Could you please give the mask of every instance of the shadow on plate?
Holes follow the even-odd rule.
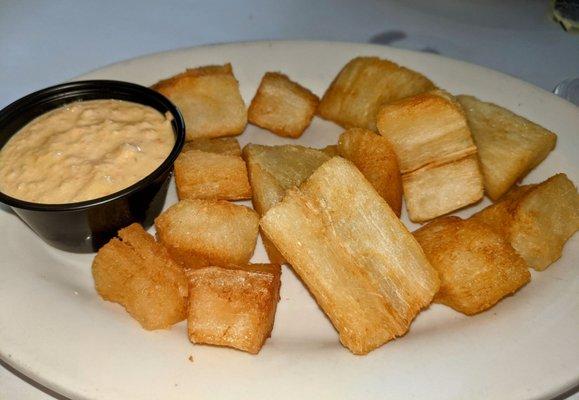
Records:
[[[40,384],[23,374],[6,363],[2,360],[0,360],[0,367],[2,367],[23,381],[57,400],[71,400],[71,399],[60,394]]]
[[[414,48],[413,46],[409,46],[408,43],[404,44],[395,45],[395,43],[403,41],[408,38],[408,34],[406,32],[397,30],[389,30],[377,34],[372,36],[368,41],[368,43],[392,46],[394,47],[407,48],[411,50],[416,50],[433,54],[441,54],[441,52],[435,48],[431,46],[427,46],[420,48]]]
[[[0,211],[15,215],[15,214],[11,207],[8,206],[4,204],[0,203]]]

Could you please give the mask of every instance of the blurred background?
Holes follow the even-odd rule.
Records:
[[[277,1],[273,0],[220,1],[92,1],[36,1],[0,0],[0,107],[32,91],[72,78],[93,69],[115,62],[154,52],[213,43],[261,40],[296,39],[323,40],[375,43],[408,49],[435,53],[489,67],[515,76],[550,91],[562,80],[579,77],[579,34],[567,32],[551,18],[551,3],[546,0],[479,0],[471,1],[449,0],[316,0]]]
[[[562,81],[570,82],[579,76],[579,34],[565,31],[551,16],[551,2],[544,0],[405,0],[316,0],[177,1],[171,0],[155,2],[140,0],[94,1],[62,0],[38,1],[0,0],[0,108],[28,93],[69,79],[108,64],[155,52],[214,43],[262,40],[323,40],[371,43],[428,52],[481,65],[512,75],[551,92]],[[0,399],[51,400],[61,396],[42,389],[24,377],[0,364]]]

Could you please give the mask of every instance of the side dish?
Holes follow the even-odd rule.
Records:
[[[175,143],[175,138],[170,119],[153,108],[141,104],[118,100],[92,100],[75,102],[43,114],[26,125],[9,140],[0,152],[0,191],[12,197],[30,202],[48,204],[64,204],[96,199],[119,191],[141,180],[162,164],[171,152]]]
[[[251,188],[248,178],[247,166],[241,156],[240,146],[235,138],[218,138],[214,139],[198,139],[188,142],[175,162],[174,166],[175,180],[179,199],[196,199],[240,200],[251,198]]]
[[[316,95],[279,73],[266,73],[249,108],[249,122],[292,140],[307,132],[314,113],[348,128],[322,150],[293,144],[271,146],[249,143],[242,150],[237,139],[217,137],[242,133],[247,116],[230,64],[196,68],[153,86],[177,102],[188,120],[188,141],[174,166],[179,203],[172,205],[154,221],[158,241],[133,224],[99,251],[92,266],[97,290],[104,299],[120,303],[146,329],[165,328],[187,317],[188,339],[194,343],[226,346],[257,354],[272,331],[280,288],[281,263],[289,264],[336,328],[340,342],[353,353],[363,355],[408,332],[416,315],[433,302],[442,303],[468,316],[484,312],[531,281],[530,267],[541,271],[560,257],[565,242],[579,229],[579,197],[573,183],[562,172],[541,183],[509,188],[546,157],[555,145],[557,135],[500,107],[468,96],[454,97],[418,73],[376,57],[358,57],[346,64],[318,103]],[[445,215],[481,200],[485,191],[495,203],[467,219]],[[250,264],[260,229],[270,264]],[[430,222],[411,234],[400,219],[403,196],[411,221]],[[227,201],[251,198],[255,210]]]
[[[307,89],[297,83],[290,80],[287,76],[280,73],[267,72],[263,77],[256,94],[252,101],[248,111],[249,122],[268,130],[280,136],[296,138],[301,136],[310,123],[315,114],[319,101],[318,97]]]
[[[406,206],[411,220],[417,222],[423,222],[448,213],[480,200],[483,196],[483,178],[478,165],[477,150],[460,104],[449,94],[439,89],[384,105],[380,109],[377,116],[377,126],[379,133],[387,138],[392,144],[399,160]]]
[[[269,336],[273,327],[275,314],[279,296],[281,270],[279,265],[271,264],[255,264],[243,266],[211,267],[194,270],[189,273],[189,294],[188,333],[191,342],[233,347],[254,354],[258,353],[265,341]]]
[[[351,162],[337,156],[323,164],[298,188],[290,189],[282,201],[270,209],[261,220],[261,228],[304,282],[338,331],[341,342],[355,354],[365,354],[407,331],[416,314],[431,302],[439,287],[439,279],[420,246],[384,200]]]
[[[196,199],[179,201],[161,214],[155,221],[155,225],[160,242],[164,244],[174,258],[186,268],[196,268],[208,266],[244,265],[248,263],[254,251],[258,234],[259,217],[255,211],[247,207],[223,201],[217,201]]]
[[[458,311],[468,315],[476,314],[491,307],[504,297],[514,292],[530,281],[531,277],[525,262],[516,252],[505,238],[484,224],[471,220],[462,220],[457,217],[444,217],[431,222],[413,233],[425,252],[427,257],[440,276],[441,282],[440,288],[433,301],[447,305]]]
[[[476,213],[471,219],[485,223],[504,236],[527,263],[531,267],[539,271],[545,269],[560,257],[565,243],[579,228],[579,197],[576,187],[565,174],[558,174],[541,183],[515,187],[500,201]]]
[[[457,97],[465,112],[478,152],[481,167],[484,177],[486,193],[494,202],[508,191],[511,186],[521,179],[533,168],[542,162],[554,148],[556,144],[556,135],[544,128],[506,109],[491,103],[481,101],[471,96],[461,96]]]
[[[387,202],[398,217],[400,217],[402,205],[402,183],[401,176],[396,154],[393,147],[387,139],[371,131],[361,128],[353,128],[346,131],[339,137],[336,154],[351,161],[363,174],[376,190]],[[332,149],[326,149],[327,154],[331,154]]]
[[[322,97],[317,113],[321,117],[335,122],[345,128],[358,127],[376,130],[376,113],[382,104],[398,100],[434,89],[435,85],[427,78],[419,73],[398,65],[388,60],[380,59],[376,57],[359,57],[350,61],[340,72]]]
[[[187,140],[206,137],[217,137],[238,135],[242,133],[247,123],[247,111],[239,90],[239,85],[234,75],[230,64],[219,66],[208,66],[191,69],[170,78],[160,81],[151,87],[171,100],[180,110],[185,121]]]
[[[186,318],[188,290],[185,271],[177,263],[173,261],[166,249],[161,245],[138,224],[133,224],[119,231],[118,236],[100,249],[93,262],[92,271],[96,289],[103,299],[121,304],[144,328],[149,330],[166,328]]]

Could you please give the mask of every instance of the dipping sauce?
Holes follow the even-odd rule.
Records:
[[[117,192],[141,180],[159,167],[172,151],[175,140],[170,118],[151,107],[132,102],[117,100],[93,100],[72,103],[44,114],[30,122],[14,135],[0,151],[0,191],[12,197],[31,202],[49,204],[63,204],[90,200]]]

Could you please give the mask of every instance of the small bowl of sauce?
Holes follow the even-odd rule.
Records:
[[[163,96],[153,90],[127,82],[97,80],[68,83],[51,87],[31,94],[17,101],[0,111],[0,201],[10,206],[18,216],[49,244],[60,249],[76,252],[94,252],[115,235],[117,230],[134,222],[149,226],[161,211],[167,191],[172,166],[184,143],[185,129],[183,119],[177,108]]]

